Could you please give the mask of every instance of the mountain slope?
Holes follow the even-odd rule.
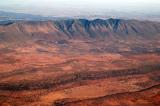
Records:
[[[113,38],[121,38],[136,37],[149,38],[153,38],[158,35],[160,35],[160,23],[155,22],[141,21],[131,20],[111,19],[104,20],[100,19],[93,20],[79,19],[69,19],[67,20],[46,21],[25,21],[11,22],[6,24],[0,25],[0,41],[10,42],[13,41],[25,41],[31,39],[43,39],[47,40],[74,39],[101,39],[108,38],[106,39]]]

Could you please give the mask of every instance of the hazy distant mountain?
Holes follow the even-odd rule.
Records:
[[[59,19],[63,19],[65,18],[55,17],[50,17],[38,15],[34,15],[30,14],[20,13],[8,12],[0,11],[0,20],[1,24],[3,21],[4,23],[8,21],[14,21],[23,20],[28,21],[26,20],[30,21],[28,20],[32,21],[30,20],[34,21],[38,21],[51,20]]]
[[[42,20],[47,19],[47,17],[43,17],[38,15],[34,15],[21,13],[16,13],[8,12],[0,11],[0,21],[9,20]]]
[[[103,12],[98,14],[99,15],[92,14],[88,14],[72,16],[65,16],[61,17],[55,16],[45,16],[37,15],[22,13],[18,13],[10,12],[0,11],[0,23],[6,23],[8,21],[12,21],[23,20],[28,21],[26,20],[34,21],[38,21],[51,20],[68,19],[95,19],[99,18],[102,19],[113,18],[128,19],[145,20],[154,21],[158,21],[159,23],[160,19],[160,15],[158,14],[149,15],[141,13],[134,13],[134,14],[126,12],[114,11],[110,11],[106,13]]]

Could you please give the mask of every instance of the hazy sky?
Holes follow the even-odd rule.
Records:
[[[131,12],[145,13],[154,14],[160,14],[160,0],[0,0],[0,10],[11,11],[28,13],[44,15],[61,16],[72,15],[76,15],[95,14],[107,13],[108,11],[112,11]]]

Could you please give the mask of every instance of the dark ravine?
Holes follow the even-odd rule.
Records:
[[[132,92],[126,92],[114,94],[101,97],[97,98],[87,99],[75,101],[69,100],[66,99],[57,101],[54,103],[52,103],[56,106],[84,106],[82,105],[87,106],[98,106],[96,105],[100,106],[98,105],[103,106],[110,106],[109,103],[106,102],[110,102],[108,101],[115,99],[113,100],[118,101],[119,98],[119,101],[121,101],[122,98],[126,99],[127,101],[127,96],[128,97],[132,98],[131,97],[138,100],[141,96],[142,99],[141,94],[144,93],[148,93],[146,92],[151,91],[155,89],[160,89],[160,84],[158,84],[153,86],[152,86],[148,88],[138,91]],[[149,102],[150,103],[143,103],[142,101],[142,104],[138,103],[138,101],[133,102],[135,103],[134,106],[136,106],[137,103],[137,106],[143,106],[141,105],[148,106],[158,106],[160,101],[156,100],[158,101],[152,101],[152,102],[146,99],[150,98],[146,96],[148,95],[144,96],[143,95],[143,99]],[[121,103],[117,106],[121,106],[124,105],[125,104],[123,102],[120,102]],[[127,105],[128,106],[126,101],[126,104],[125,105]]]

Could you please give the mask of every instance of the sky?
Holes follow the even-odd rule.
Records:
[[[34,14],[50,16],[71,16],[82,15],[86,15],[90,14],[93,15],[103,14],[116,11],[123,12],[132,13],[151,14],[160,14],[160,0],[0,0],[0,10],[15,12],[27,13]]]

